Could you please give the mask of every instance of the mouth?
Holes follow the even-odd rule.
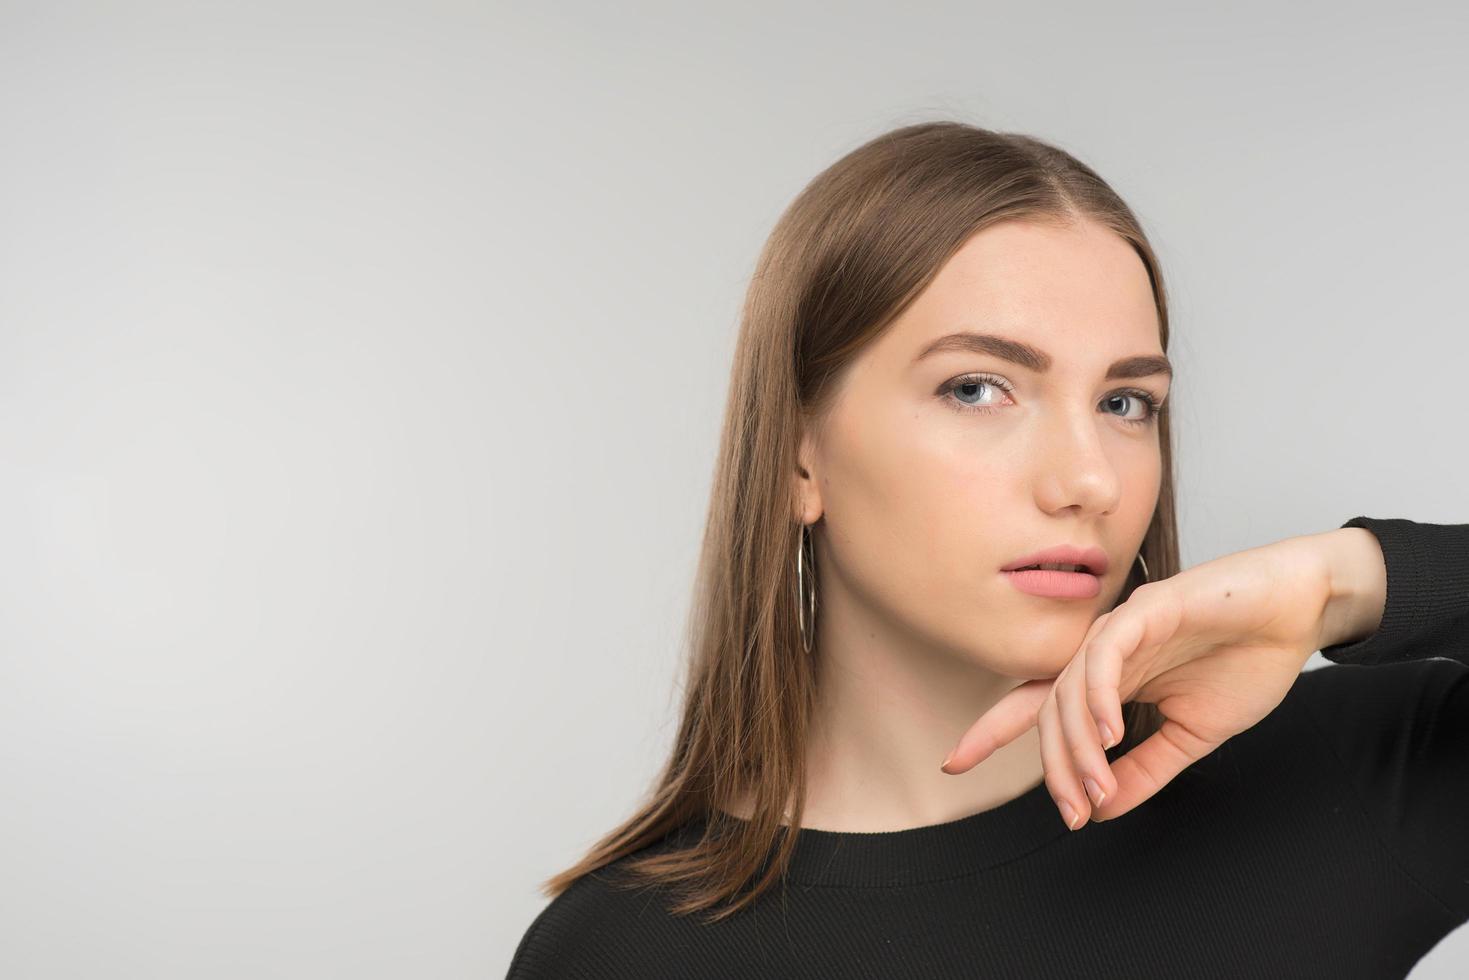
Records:
[[[1107,572],[1108,558],[1106,551],[1099,547],[1062,544],[1043,549],[1020,557],[1002,567],[1000,571],[1009,572],[1024,571],[1031,572],[1038,571],[1068,575],[1081,574],[1099,578]]]
[[[1012,569],[1005,569],[1010,573],[1027,571],[1044,570],[1075,574],[1085,574],[1094,576],[1098,574],[1088,566],[1083,564],[1057,563],[1038,563],[1020,566]]]
[[[1087,570],[1088,566],[1066,563],[1040,563],[1002,570],[1011,584],[1022,592],[1041,597],[1057,599],[1095,599],[1101,592],[1101,578]]]

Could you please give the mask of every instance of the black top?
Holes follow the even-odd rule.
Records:
[[[945,823],[890,832],[855,833],[800,829],[790,876],[740,913],[715,925],[665,912],[658,889],[616,891],[603,879],[617,864],[580,879],[541,911],[521,938],[508,978],[916,977],[1400,977],[1469,916],[1469,526],[1358,517],[1344,523],[1374,532],[1386,556],[1387,598],[1382,622],[1373,636],[1320,651],[1333,664],[1303,672],[1276,710],[1190,766],[1131,812],[1072,832],[1064,826],[1044,782],[1000,806]]]

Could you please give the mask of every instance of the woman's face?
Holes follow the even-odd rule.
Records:
[[[1169,393],[1170,376],[1154,362],[1108,378],[1112,364],[1162,356],[1159,323],[1145,266],[1126,241],[1094,222],[1069,227],[1010,220],[974,234],[900,318],[848,366],[819,438],[803,442],[805,521],[826,518],[817,567],[822,589],[843,588],[871,614],[911,640],[1020,679],[1055,675],[1071,659],[1092,620],[1114,606],[1154,513],[1162,474],[1159,430],[1140,391],[1161,402]],[[1044,597],[1021,591],[1001,567],[1054,544],[1099,547],[1109,559],[1096,596],[1085,598]],[[940,339],[969,333],[1004,338],[1000,341]]]

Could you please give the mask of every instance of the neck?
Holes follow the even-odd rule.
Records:
[[[959,651],[938,649],[876,615],[829,575],[825,582],[817,649],[818,665],[817,696],[807,755],[808,786],[802,825],[816,829],[863,832],[899,830],[945,822],[995,807],[1025,793],[1043,781],[1038,730],[1033,727],[968,772],[952,776],[939,770],[942,760],[974,721],[1023,680],[1004,676],[964,658]]]

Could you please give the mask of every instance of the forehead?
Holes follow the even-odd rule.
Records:
[[[1146,267],[1131,245],[1115,233],[1092,221],[1064,225],[1017,220],[1000,222],[975,234],[959,249],[877,343],[885,350],[879,354],[909,360],[934,339],[955,331],[967,330],[1003,334],[1053,353],[1059,371],[1090,358],[1109,363],[1116,356],[1160,351],[1159,323]]]

